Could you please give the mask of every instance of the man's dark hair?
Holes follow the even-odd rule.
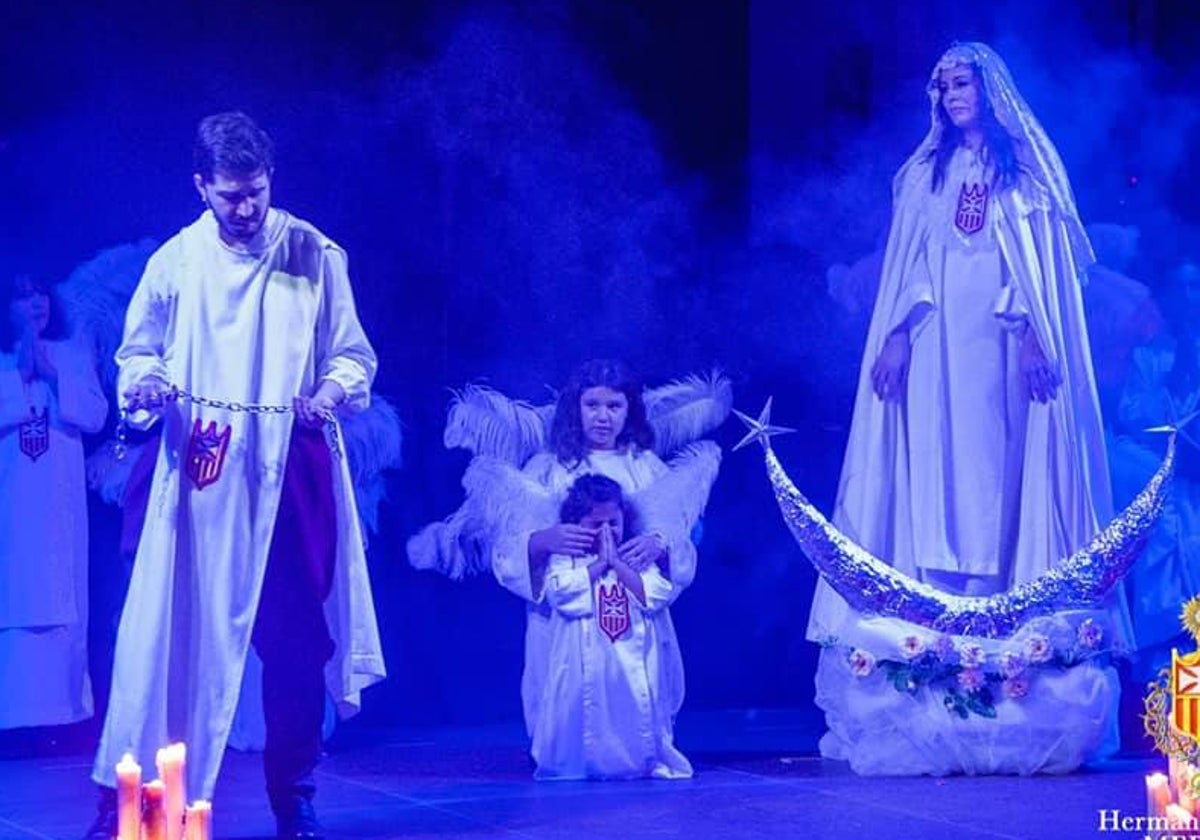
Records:
[[[194,149],[194,170],[206,181],[212,181],[216,172],[242,177],[255,175],[261,171],[271,175],[274,168],[274,145],[269,136],[246,114],[239,112],[226,112],[205,117],[198,126]]]

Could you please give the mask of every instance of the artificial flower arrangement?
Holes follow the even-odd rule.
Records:
[[[1093,618],[1086,618],[1077,625],[1072,639],[1066,644],[1054,644],[1049,635],[1039,632],[1029,632],[1012,641],[1011,646],[989,653],[980,644],[967,638],[942,635],[930,641],[915,634],[905,636],[900,640],[895,658],[881,658],[860,647],[846,647],[846,661],[851,673],[865,679],[879,671],[898,692],[914,694],[923,689],[942,692],[944,704],[949,712],[965,719],[973,714],[986,718],[996,718],[996,704],[1001,697],[1019,700],[1027,695],[1039,673],[1054,670],[1065,670],[1089,660],[1103,666],[1112,655],[1104,646],[1105,632]]]

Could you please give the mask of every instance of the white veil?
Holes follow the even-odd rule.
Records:
[[[972,65],[981,81],[984,94],[997,120],[1015,142],[1019,161],[1048,192],[1059,215],[1065,223],[1073,259],[1080,276],[1095,263],[1095,255],[1079,215],[1066,170],[1055,147],[1017,89],[1005,63],[988,45],[979,42],[955,43],[943,55],[933,69],[927,89],[931,105],[931,128],[922,142],[901,168],[895,180],[895,189],[899,190],[910,168],[917,163],[927,159],[940,142],[943,124],[938,113],[940,97],[938,83],[940,71],[961,65]]]

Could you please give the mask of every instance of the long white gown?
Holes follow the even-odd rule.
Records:
[[[0,353],[0,516],[0,697],[0,729],[70,723],[92,716],[93,704],[87,657],[88,592],[88,527],[84,456],[81,434],[99,432],[107,415],[107,403],[87,352],[69,342],[46,342],[49,355],[59,374],[54,388],[42,379],[23,382],[13,353]],[[47,420],[44,430],[29,425],[35,412]],[[22,447],[22,426],[28,435]]]
[[[293,420],[292,413],[252,414],[208,407],[182,400],[168,405],[146,518],[118,634],[111,700],[92,776],[100,785],[115,786],[115,764],[128,751],[144,766],[152,766],[156,750],[172,740],[188,744],[188,792],[199,799],[211,797],[237,702],[277,510]],[[152,375],[201,397],[249,404],[290,405],[295,395],[311,393],[322,378],[336,381],[348,396],[343,411],[367,406],[377,360],[358,320],[343,250],[309,224],[274,208],[248,253],[232,251],[220,241],[216,221],[208,211],[153,254],[130,304],[123,343],[117,354],[121,390]],[[345,715],[358,708],[361,690],[385,676],[359,521],[345,456],[333,459],[331,477],[339,521],[333,589],[324,607],[336,651],[325,670],[327,689]],[[195,423],[230,429],[226,460],[217,481],[199,489],[185,472],[185,451]],[[151,422],[144,412],[136,412],[133,422]]]
[[[677,645],[662,645],[664,635],[674,638],[668,608],[675,588],[654,566],[641,575],[646,601],[644,605],[626,591],[621,612],[628,616],[628,629],[612,637],[601,628],[599,617],[605,610],[601,592],[625,591],[611,569],[592,583],[587,568],[595,556],[579,558],[551,557],[545,576],[545,597],[552,610],[548,624],[550,647],[538,716],[533,725],[531,754],[537,764],[536,779],[633,778],[690,778],[691,765],[673,743],[673,721],[677,709],[666,676],[683,670]]]
[[[1111,499],[1098,401],[1077,274],[1063,221],[1043,186],[1022,170],[1014,189],[995,188],[972,208],[984,214],[974,233],[955,225],[961,194],[991,180],[974,153],[962,147],[952,157],[941,192],[931,194],[931,162],[917,158],[898,182],[895,213],[858,386],[855,411],[833,518],[836,525],[857,543],[912,577],[956,594],[990,594],[1034,578],[1087,542],[1111,516]],[[830,729],[821,743],[822,755],[848,760],[860,774],[1064,772],[1115,747],[1118,680],[1100,657],[1053,675],[1039,676],[1021,699],[995,693],[997,717],[960,719],[948,712],[938,691],[899,692],[878,670],[866,677],[851,673],[849,652],[902,663],[906,638],[931,647],[936,635],[903,621],[858,615],[821,579],[813,604],[807,637],[824,645],[816,678],[816,698]],[[1027,324],[1064,381],[1055,400],[1033,404],[1021,393],[1015,328]],[[912,352],[905,399],[884,403],[873,393],[870,369],[890,331],[908,323]],[[1112,609],[1052,617],[1028,632],[1073,643],[1075,629],[1089,618],[1104,630],[1103,649],[1120,651],[1130,644],[1129,621],[1121,603]],[[983,646],[993,661],[1013,646],[962,637],[942,644]]]

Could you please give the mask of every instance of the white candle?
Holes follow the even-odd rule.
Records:
[[[141,768],[128,752],[116,766],[118,815],[118,840],[140,840],[142,806],[141,787]]]
[[[166,840],[166,818],[164,808],[164,800],[165,788],[162,780],[155,780],[143,786],[142,840]]]
[[[1196,825],[1195,819],[1191,813],[1178,804],[1170,803],[1165,808],[1164,815],[1168,820],[1170,829],[1174,832],[1179,832],[1179,834],[1174,834],[1170,836],[1190,836]]]
[[[1192,814],[1196,813],[1196,800],[1192,793],[1192,780],[1196,770],[1185,762],[1178,762],[1173,756],[1170,760],[1169,775],[1176,802]]]
[[[176,743],[158,751],[156,760],[159,776],[164,786],[164,799],[163,803],[166,820],[166,840],[182,840],[187,797],[186,793],[185,770],[186,748],[183,743]]]
[[[212,813],[211,802],[199,800],[187,808],[185,825],[186,829],[185,840],[211,840],[211,825]]]
[[[1171,804],[1171,794],[1167,776],[1161,773],[1154,773],[1146,777],[1147,815],[1151,817],[1161,817],[1165,815],[1167,807]]]

